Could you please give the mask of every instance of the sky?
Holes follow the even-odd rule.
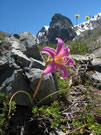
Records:
[[[77,14],[81,15],[80,16],[78,19],[78,23],[81,23],[85,21],[85,16],[91,16],[91,17],[101,12],[101,0],[0,0],[0,31],[2,31],[10,34],[13,33],[27,32],[31,32],[36,35],[41,29],[43,26],[47,26],[49,25],[54,14],[59,13],[67,17],[72,21],[73,25],[77,24],[76,23],[76,19],[74,15]]]

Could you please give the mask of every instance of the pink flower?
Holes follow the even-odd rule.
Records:
[[[69,53],[70,53],[70,49],[66,47],[64,47],[64,43],[60,38],[56,38],[57,41],[58,39],[58,44],[56,50],[52,48],[46,47],[42,49],[42,53],[46,53],[50,55],[52,58],[50,61],[51,62],[44,71],[44,75],[46,75],[46,74],[55,72],[57,69],[60,69],[63,76],[64,77],[60,77],[60,79],[64,80],[65,79],[68,77],[68,73],[66,68],[65,65],[69,66],[73,66],[75,64],[74,60],[68,57]]]

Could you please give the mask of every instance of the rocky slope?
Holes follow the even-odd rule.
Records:
[[[75,26],[74,27],[77,35],[74,39],[74,40],[82,42],[87,42],[88,46],[91,46],[89,47],[93,50],[97,48],[100,48],[101,46],[101,13],[99,13],[92,18],[87,21],[82,23]]]
[[[98,14],[94,16],[90,19],[89,20],[74,26],[75,30],[77,35],[79,35],[83,32],[87,30],[92,30],[96,28],[100,25],[101,25],[101,13],[98,13]]]

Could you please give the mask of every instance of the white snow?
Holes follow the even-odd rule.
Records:
[[[44,26],[44,27],[48,32],[49,27],[50,26]]]
[[[101,13],[99,13],[92,18],[87,21],[84,22],[77,25],[75,25],[73,26],[77,29],[76,30],[77,35],[79,35],[83,32],[87,30],[92,30],[97,27],[97,23],[95,24],[93,23],[101,19]]]
[[[46,32],[39,32],[38,35],[38,37],[42,37],[45,33]]]

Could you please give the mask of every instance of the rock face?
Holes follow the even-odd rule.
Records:
[[[80,71],[82,75],[82,71],[83,73],[83,78],[85,76],[90,79],[93,83],[93,87],[94,86],[99,89],[101,89],[101,58],[98,58],[96,57],[97,55],[92,54],[88,56],[82,55],[84,56],[78,55],[72,55],[72,58],[80,62],[81,62],[81,64],[78,68],[77,71],[78,71],[77,75]]]
[[[61,15],[62,14],[55,14],[52,18],[52,22],[51,20],[48,34],[48,41],[52,43],[54,43],[56,42],[55,39],[57,37],[63,38],[61,39],[64,40],[65,43],[67,40],[72,40],[76,35],[76,34],[73,29],[73,25],[69,18],[66,17]]]
[[[38,42],[37,38],[32,33],[28,32],[23,32],[25,33],[15,34],[5,38],[0,44],[0,90],[5,93],[8,94],[9,92],[13,93],[17,91],[22,90],[26,91],[32,96],[34,92],[36,87],[44,68],[45,63],[44,63],[41,55],[37,46],[37,42]],[[51,74],[44,76],[42,83],[35,101],[37,102],[38,101],[49,94],[55,91],[56,91],[54,80]],[[25,94],[21,93],[17,95],[14,98],[17,104],[22,105],[28,105],[30,102],[28,98]]]
[[[47,43],[56,43],[56,37],[58,37],[65,41],[65,42],[69,40],[72,40],[76,35],[76,34],[73,28],[73,25],[70,19],[60,14],[55,14],[52,18],[51,23],[50,21],[50,26],[48,27],[44,27],[41,29],[42,30],[38,32],[37,36],[40,42],[40,44]]]
[[[39,41],[40,44],[47,44],[48,42],[48,37],[47,39],[49,26],[46,26],[42,27],[42,29],[37,33],[37,37]]]

